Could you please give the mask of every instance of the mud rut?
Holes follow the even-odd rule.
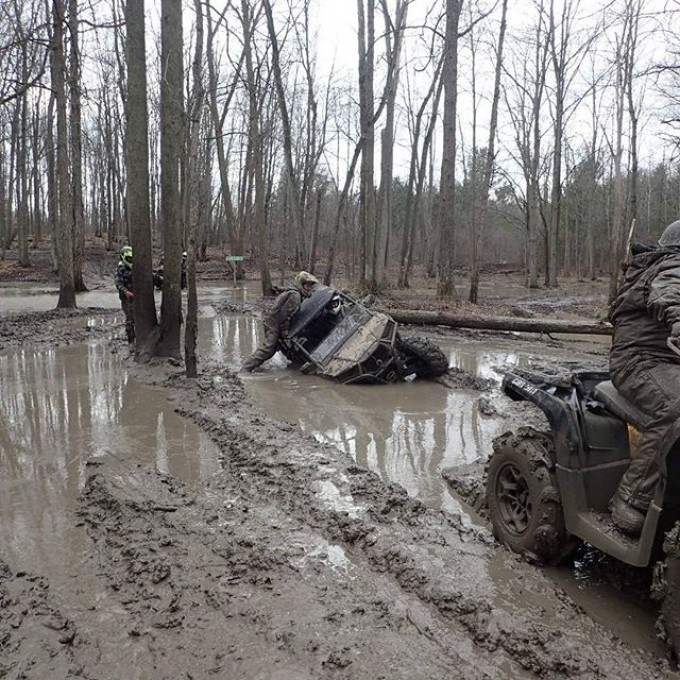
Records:
[[[465,516],[431,510],[330,446],[324,446],[290,426],[272,420],[252,406],[238,376],[205,365],[200,379],[188,382],[177,367],[160,362],[149,368],[127,366],[137,379],[167,388],[177,410],[209,434],[222,451],[222,471],[203,488],[190,488],[170,477],[115,456],[91,461],[79,512],[89,538],[79,578],[105,592],[105,598],[81,610],[58,605],[45,578],[0,566],[0,678],[410,678],[660,678],[673,676],[666,661],[628,647],[587,616],[541,572],[494,544],[488,531],[472,526]]]

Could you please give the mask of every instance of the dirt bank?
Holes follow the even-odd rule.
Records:
[[[442,678],[661,678],[673,675],[665,659],[629,647],[581,611],[566,594],[538,570],[496,545],[486,527],[473,525],[467,515],[432,510],[329,445],[322,445],[293,426],[276,422],[253,406],[238,376],[206,362],[199,380],[186,380],[179,366],[158,360],[146,368],[126,360],[130,376],[163,389],[178,411],[208,433],[221,451],[221,471],[200,487],[189,486],[114,452],[89,461],[77,511],[87,535],[73,588],[86,603],[64,602],[43,575],[20,572],[2,561],[0,570],[0,677],[17,678],[268,678],[285,679]],[[6,343],[82,341],[84,315],[56,315],[4,319],[0,332]],[[487,399],[493,417],[490,385],[459,372],[446,376],[452,387],[465,386]],[[574,343],[574,361],[601,363],[607,356],[602,346],[585,341]],[[501,343],[540,342],[535,339],[500,334]],[[111,351],[119,351],[125,344],[111,339]],[[518,420],[532,417],[517,410]]]

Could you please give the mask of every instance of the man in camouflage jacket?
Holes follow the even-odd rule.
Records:
[[[279,340],[287,334],[292,319],[299,309],[303,298],[309,296],[314,288],[319,282],[314,276],[302,270],[296,276],[292,287],[283,291],[276,299],[272,308],[264,317],[264,339],[262,343],[250,357],[243,363],[242,370],[250,372],[272,357],[277,351]]]
[[[659,239],[659,247],[635,255],[625,274],[625,279],[610,311],[610,318],[615,328],[610,357],[610,370],[613,383],[621,394],[651,417],[651,421],[644,431],[638,454],[630,463],[610,504],[613,522],[625,532],[636,535],[641,532],[647,510],[659,478],[659,464],[680,437],[680,357],[667,346],[668,337],[680,339],[680,220],[669,225]]]
[[[132,258],[132,248],[129,246],[124,246],[121,250],[119,262],[115,274],[115,284],[118,291],[122,309],[125,315],[125,329],[128,342],[133,342],[135,338],[134,317],[134,304]]]

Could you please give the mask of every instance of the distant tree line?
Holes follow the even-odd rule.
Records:
[[[149,266],[154,246],[165,250],[168,285],[161,314],[164,330],[149,311],[145,320],[158,352],[178,353],[179,259],[173,256],[188,248],[194,266],[210,246],[253,259],[260,273],[264,294],[271,294],[275,269],[306,268],[328,280],[341,271],[369,292],[388,285],[408,287],[414,274],[432,276],[442,299],[456,296],[456,282],[467,281],[470,301],[478,301],[480,273],[489,268],[520,268],[529,287],[558,285],[561,276],[609,276],[613,295],[632,224],[635,239],[653,241],[664,225],[680,216],[680,176],[676,160],[680,70],[677,35],[669,29],[680,13],[678,2],[540,0],[524,3],[521,17],[508,0],[357,0],[355,71],[320,68],[315,32],[319,19],[315,0],[195,0],[185,6],[178,0],[147,3],[142,0],[84,3],[73,0],[7,0],[0,9],[0,256],[15,247],[21,266],[31,267],[30,247],[49,237],[60,276],[60,306],[75,306],[77,292],[86,288],[82,273],[85,240],[95,238],[109,251],[132,242],[136,261]],[[143,281],[144,309],[154,299]]]

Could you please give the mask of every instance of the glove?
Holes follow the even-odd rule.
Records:
[[[680,321],[677,321],[672,324],[671,329],[671,338],[675,339],[680,338]]]

